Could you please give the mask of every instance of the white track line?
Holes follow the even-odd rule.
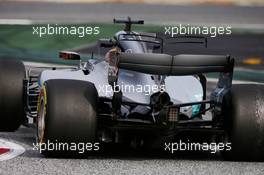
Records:
[[[33,21],[28,19],[0,19],[0,24],[4,24],[15,25],[28,25],[33,24]]]
[[[233,79],[232,84],[260,84],[264,85],[264,83],[249,81],[235,80],[234,81]],[[218,79],[216,78],[207,78],[207,81],[210,82],[217,83],[218,81]]]

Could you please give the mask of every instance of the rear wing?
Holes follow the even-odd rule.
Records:
[[[220,72],[218,82],[216,87],[211,94],[211,101],[214,101],[215,108],[214,112],[217,114],[221,114],[222,107],[221,107],[225,94],[229,93],[232,87],[233,72],[234,66],[234,59],[229,56],[217,55],[190,55],[184,54],[173,56],[166,54],[142,53],[121,53],[117,55],[117,59],[115,63],[116,69],[120,68],[144,73],[157,75],[164,76],[174,76],[195,75],[199,78],[203,88],[203,99],[206,99],[206,78],[202,73]],[[200,109],[205,109],[205,105],[204,103]],[[118,79],[116,77],[115,81]]]
[[[117,67],[123,69],[131,70],[135,71],[149,74],[162,75],[170,75],[174,76],[191,75],[203,73],[216,72],[233,72],[234,63],[234,59],[231,59],[230,56],[214,55],[192,55],[184,54],[173,56],[166,54],[142,53],[119,53],[118,58]]]

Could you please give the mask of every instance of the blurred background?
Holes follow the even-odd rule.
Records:
[[[115,31],[116,32],[124,27],[112,23],[113,18],[127,18],[128,15],[133,19],[145,19],[145,26],[134,26],[133,29],[138,31],[164,33],[164,26],[174,26],[178,24],[188,24],[198,26],[232,26],[232,34],[220,36],[214,38],[208,37],[208,48],[191,45],[171,45],[165,48],[165,52],[173,55],[185,53],[194,54],[220,54],[233,56],[236,60],[235,79],[242,80],[260,82],[264,83],[264,0],[54,0],[0,0],[0,58],[9,59],[19,59],[29,62],[44,62],[64,64],[66,63],[58,59],[58,51],[63,50],[69,50],[80,52],[84,60],[89,58],[93,51],[99,57],[100,57],[96,39],[114,36]],[[54,24],[70,26],[100,26],[100,35],[86,35],[84,38],[77,35],[48,35],[41,37],[33,34],[32,26],[42,26],[46,24]]]

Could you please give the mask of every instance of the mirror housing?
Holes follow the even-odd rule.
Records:
[[[75,52],[67,51],[60,51],[59,54],[59,58],[66,60],[80,60],[81,59],[79,54]]]
[[[112,48],[111,47],[115,46],[115,41],[114,43],[112,39],[100,39],[98,40],[100,47],[108,48]]]
[[[153,50],[156,50],[161,48],[160,44],[154,44],[153,46]]]

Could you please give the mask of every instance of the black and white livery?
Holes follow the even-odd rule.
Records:
[[[158,37],[154,34],[142,34],[131,30],[132,24],[144,24],[143,20],[114,20],[115,23],[125,24],[124,30],[117,32],[113,38],[99,40],[100,47],[109,49],[105,57],[101,59],[93,59],[83,62],[78,54],[73,52],[60,52],[60,58],[80,61],[77,67],[60,69],[52,68],[40,68],[40,72],[37,76],[30,70],[25,71],[25,67],[21,61],[0,60],[0,115],[1,119],[0,126],[0,131],[15,131],[22,124],[26,124],[29,118],[33,118],[36,129],[36,138],[39,143],[54,142],[72,143],[87,142],[112,143],[130,145],[141,148],[163,148],[165,142],[173,142],[178,139],[222,143],[230,142],[232,149],[227,151],[221,151],[226,159],[264,160],[264,86],[257,84],[232,84],[234,61],[233,57],[220,55],[170,55],[163,53],[164,39]],[[209,98],[206,94],[206,88],[207,80],[204,73],[219,72],[218,83]],[[57,151],[49,151],[47,155],[55,155]]]

